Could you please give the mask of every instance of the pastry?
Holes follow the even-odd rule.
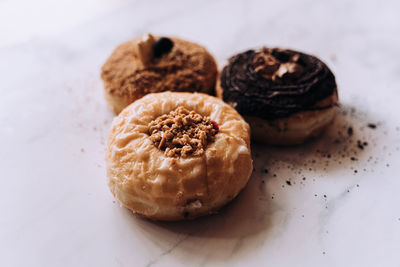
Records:
[[[326,65],[316,57],[296,51],[276,48],[264,48],[259,51],[249,50],[232,57],[221,73],[217,88],[217,95],[236,109],[246,120],[250,124],[253,139],[259,142],[278,145],[290,145],[302,143],[308,139],[319,135],[333,120],[338,108],[338,101],[337,88],[334,75]]]
[[[146,217],[158,220],[173,220],[190,219],[215,212],[235,197],[247,183],[253,169],[250,148],[250,127],[234,109],[219,99],[202,93],[164,92],[149,94],[129,105],[114,119],[109,137],[106,159],[107,171],[111,192],[125,207]]]
[[[124,43],[118,46],[105,63],[102,68],[101,76],[104,83],[105,93],[105,97],[114,110],[117,114],[124,108],[131,103],[149,93],[153,93],[167,91],[178,91],[201,92],[215,95],[215,84],[217,76],[217,66],[214,59],[205,48],[197,44],[177,38],[167,37],[155,37],[149,34],[143,36]]]

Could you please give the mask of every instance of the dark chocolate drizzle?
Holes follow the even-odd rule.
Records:
[[[300,77],[285,79],[278,81],[266,78],[255,71],[253,61],[255,56],[265,50],[258,51],[250,50],[239,54],[230,58],[228,65],[223,68],[221,75],[221,86],[223,89],[223,100],[228,103],[234,106],[239,113],[245,116],[254,116],[269,119],[284,118],[301,111],[325,109],[332,107],[333,104],[326,106],[316,106],[317,102],[335,93],[337,89],[334,75],[326,65],[316,57],[295,51],[273,48],[271,53],[279,62],[284,63],[288,61],[291,56],[298,54],[299,58],[297,62],[303,69]]]

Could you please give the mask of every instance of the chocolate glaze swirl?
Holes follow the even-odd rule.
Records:
[[[337,89],[334,75],[326,65],[316,57],[295,51],[275,48],[271,49],[265,48],[259,51],[249,50],[232,57],[222,71],[221,76],[221,86],[223,89],[223,100],[233,105],[239,113],[245,116],[256,116],[265,119],[272,119],[288,117],[293,114],[301,111],[325,109],[337,104],[331,104],[328,106],[316,106],[316,103],[335,93]],[[291,77],[283,79],[274,79],[261,74],[255,70],[254,60],[256,56],[267,51],[279,64],[283,64],[287,62],[292,58],[296,57],[296,64],[300,65],[302,70],[300,74],[295,77]]]

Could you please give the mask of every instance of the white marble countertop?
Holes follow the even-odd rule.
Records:
[[[133,2],[117,1],[4,1],[0,5],[0,160],[1,172],[0,205],[0,266],[400,266],[400,48],[400,1],[227,1],[137,1]],[[113,115],[104,101],[99,73],[102,64],[117,44],[145,32],[178,36],[204,44],[222,65],[229,56],[246,49],[263,45],[293,48],[317,55],[329,65],[336,75],[343,112],[322,138],[298,147],[282,148],[252,145],[255,170],[248,185],[235,201],[216,215],[188,222],[170,223],[156,223],[140,218],[118,205],[107,188],[104,163],[105,140]],[[354,135],[347,134],[350,126]],[[371,122],[376,128],[368,127]]]

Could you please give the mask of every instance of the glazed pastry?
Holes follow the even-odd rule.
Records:
[[[113,121],[112,129],[109,135],[106,159],[109,184],[112,193],[125,207],[146,217],[158,220],[174,220],[189,219],[213,213],[234,198],[246,184],[252,172],[252,162],[250,150],[250,128],[237,111],[219,99],[205,94],[191,93],[164,92],[147,95],[125,108]]]
[[[250,50],[232,57],[222,71],[217,89],[217,95],[236,109],[239,113],[243,115],[251,127],[253,139],[259,142],[278,145],[290,145],[302,143],[308,139],[319,135],[333,120],[338,108],[338,101],[337,88],[334,75],[324,63],[316,57],[295,51],[276,48],[263,48],[257,51]]]
[[[215,84],[217,76],[217,67],[214,59],[206,49],[200,45],[177,38],[157,37],[148,34],[124,43],[118,46],[108,59],[102,68],[101,76],[104,83],[105,93],[105,97],[114,110],[117,114],[125,107],[134,101],[149,93],[168,91],[178,91],[201,92],[209,94],[215,94]]]

